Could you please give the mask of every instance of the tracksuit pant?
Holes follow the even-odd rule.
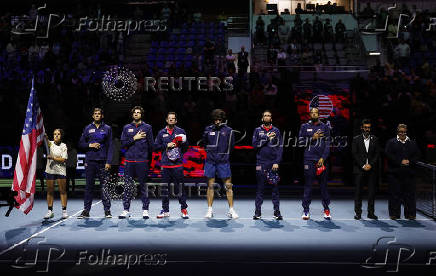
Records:
[[[165,212],[169,212],[169,200],[170,184],[173,183],[174,185],[174,193],[178,199],[182,209],[186,209],[188,206],[186,203],[186,195],[184,187],[184,178],[183,167],[177,167],[173,168],[162,168],[162,175],[164,183],[168,186],[162,189],[162,208]]]
[[[105,160],[87,160],[85,164],[86,185],[85,189],[84,204],[84,210],[90,211],[92,203],[93,197],[93,190],[95,183],[95,178],[98,176],[100,181],[101,195],[104,208],[105,211],[109,211],[111,206],[110,198],[105,194],[103,189],[104,177],[103,171],[105,167]]]
[[[326,164],[323,165],[327,167],[326,168],[321,175],[317,176],[316,173],[316,168],[317,161],[311,160],[304,160],[304,176],[305,180],[304,189],[304,194],[302,204],[303,208],[305,212],[309,212],[309,207],[311,203],[312,197],[312,186],[314,179],[318,179],[321,192],[322,200],[322,204],[325,210],[329,210],[330,198],[327,188],[327,179],[328,175],[327,173],[328,169]]]
[[[142,208],[144,210],[148,210],[150,201],[148,195],[148,190],[146,182],[147,178],[148,167],[148,163],[145,161],[140,161],[142,162],[136,161],[138,162],[126,162],[125,174],[133,178],[138,178],[140,194],[141,194]],[[132,195],[128,193],[123,193],[123,206],[125,210],[130,210],[130,204],[132,197]]]
[[[267,183],[266,170],[267,170],[272,168],[272,164],[257,164],[256,167],[256,172],[257,186],[255,202],[255,214],[260,216],[261,212],[261,207],[263,203],[265,184],[270,185],[268,184]],[[272,185],[272,200],[274,211],[279,211],[279,192],[278,185],[274,185],[273,187]]]

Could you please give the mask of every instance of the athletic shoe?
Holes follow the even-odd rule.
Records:
[[[361,214],[356,214],[354,217],[355,220],[360,220],[361,218]]]
[[[329,220],[331,220],[330,210],[326,210],[328,209],[324,210],[324,219]]]
[[[48,210],[47,214],[44,216],[44,220],[45,218],[46,220],[54,217],[54,214],[52,210]]]
[[[88,210],[83,210],[81,214],[76,218],[81,219],[89,218],[90,217],[89,212]]]
[[[255,215],[253,216],[253,220],[257,220],[261,219],[261,213],[259,212],[255,212]]]
[[[390,216],[390,219],[393,220],[397,220],[400,218],[396,216]]]
[[[310,215],[309,211],[304,211],[302,215],[302,219],[305,220],[309,220],[310,219]]]
[[[62,219],[66,219],[70,216],[68,216],[67,210],[62,210]]]
[[[375,214],[371,213],[367,215],[367,218],[375,220],[378,220],[378,218]]]
[[[182,209],[181,212],[181,217],[184,219],[188,219],[189,218],[188,214],[187,209]]]
[[[277,211],[274,211],[274,216],[272,217],[276,220],[283,220],[283,218],[279,210],[275,210]]]
[[[130,217],[130,212],[127,210],[123,210],[122,213],[117,217],[120,219],[125,219],[126,217]]]
[[[112,218],[112,214],[111,214],[110,210],[106,211],[105,212],[105,218]]]
[[[239,217],[238,215],[233,208],[231,208],[227,214],[228,217],[234,219],[240,218]]]
[[[213,212],[212,208],[208,208],[208,210],[205,216],[205,218],[212,218],[213,216]]]
[[[406,216],[405,218],[409,220],[416,220],[416,216]]]
[[[143,219],[149,219],[149,215],[148,210],[143,210]]]
[[[161,219],[165,217],[169,217],[170,215],[170,213],[168,212],[163,211],[165,210],[161,210],[159,215],[156,216],[158,217],[156,218]]]

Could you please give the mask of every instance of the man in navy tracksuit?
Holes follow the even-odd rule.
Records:
[[[265,185],[267,181],[267,174],[269,170],[277,171],[279,168],[279,163],[281,162],[283,150],[281,142],[281,135],[279,129],[272,125],[272,115],[270,111],[267,110],[262,113],[262,125],[254,130],[252,141],[252,144],[256,151],[256,171],[257,187],[255,203],[255,214],[252,219],[256,220],[261,219],[261,208],[263,201],[263,196]],[[279,192],[277,184],[276,182],[272,188],[272,199],[274,211],[274,217],[277,221],[282,219],[279,207]]]
[[[143,218],[148,220],[149,216],[148,210],[150,201],[148,197],[148,190],[146,185],[148,166],[148,157],[152,154],[154,140],[153,139],[152,127],[141,120],[145,110],[139,106],[135,106],[131,111],[133,122],[124,126],[121,138],[121,147],[126,149],[125,156],[125,160],[126,164],[125,169],[125,174],[132,178],[137,177],[140,185],[141,200],[142,202]],[[123,201],[124,210],[119,216],[120,220],[130,216],[129,209],[130,207],[131,195],[124,192]]]
[[[414,178],[415,174],[414,170],[417,162],[421,155],[418,147],[415,141],[411,140],[407,135],[407,125],[403,124],[399,124],[397,128],[397,136],[391,139],[387,142],[385,151],[388,161],[388,174],[390,195],[388,203],[389,213],[391,219],[395,220],[401,218],[401,204],[403,201],[404,207],[404,215],[406,219],[413,220],[416,218],[416,187]]]
[[[174,191],[178,198],[179,202],[181,205],[181,216],[186,219],[189,218],[187,210],[186,197],[184,189],[183,155],[186,151],[188,147],[188,142],[186,138],[186,133],[183,129],[176,126],[177,120],[175,112],[169,112],[166,119],[167,125],[164,129],[160,130],[156,137],[154,147],[158,151],[162,151],[162,155],[161,164],[163,181],[168,185],[167,189],[163,190],[162,199],[162,209],[157,218],[169,217],[169,197],[168,192],[171,181],[174,183]]]
[[[103,191],[104,178],[102,172],[104,170],[108,171],[110,168],[110,164],[112,160],[112,129],[102,121],[104,116],[103,114],[103,110],[99,108],[94,108],[92,117],[94,121],[85,127],[79,142],[79,147],[80,147],[86,150],[85,164],[86,184],[85,190],[84,209],[78,217],[79,219],[84,218],[88,218],[93,198],[93,188],[95,184],[95,177],[99,175],[100,184],[102,191],[102,199],[106,218],[111,218],[112,216],[110,210],[111,204],[110,199]]]
[[[216,174],[222,179],[225,186],[227,199],[229,206],[229,211],[227,215],[231,218],[237,219],[239,217],[233,208],[233,193],[231,179],[231,173],[229,157],[235,143],[233,130],[225,124],[226,115],[224,111],[220,109],[215,109],[212,113],[213,124],[205,128],[202,141],[204,142],[207,154],[204,169],[204,174],[208,179],[207,199],[208,205],[208,210],[205,216],[207,218],[212,218],[213,216],[212,206],[214,197],[214,187]]]
[[[316,177],[319,183],[322,197],[322,202],[324,209],[324,219],[331,219],[330,211],[329,207],[330,199],[327,189],[327,178],[326,159],[328,158],[330,151],[330,131],[329,126],[323,123],[319,119],[319,112],[318,108],[312,107],[310,110],[310,121],[302,125],[299,132],[299,145],[305,147],[304,158],[304,175],[305,179],[304,190],[304,195],[302,204],[303,208],[303,213],[302,218],[307,221],[310,217],[309,208],[311,202],[312,184]]]

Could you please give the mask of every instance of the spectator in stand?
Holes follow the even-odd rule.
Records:
[[[295,10],[296,15],[297,14],[301,14],[305,12],[304,11],[301,6],[301,3],[299,3],[298,2],[297,7]]]
[[[395,47],[394,52],[394,56],[397,57],[397,62],[398,60],[399,65],[403,67],[407,65],[409,61],[410,55],[410,47],[402,38],[400,41],[400,44]]]
[[[277,58],[277,52],[275,48],[271,45],[270,44],[267,54],[267,61],[269,64],[274,66],[276,64]]]
[[[171,10],[168,5],[169,4],[165,4],[161,11],[161,18],[164,20],[168,20],[170,18],[171,14]]]
[[[313,38],[314,42],[321,42],[322,38],[323,25],[321,21],[320,21],[318,16],[316,16],[315,21],[313,23]]]
[[[284,49],[285,48],[281,48],[277,55],[277,59],[279,67],[280,66],[286,66],[287,55]]]
[[[325,22],[323,27],[324,33],[324,42],[331,42],[333,38],[333,28],[330,22],[330,20],[328,17]]]
[[[362,17],[371,18],[373,17],[375,13],[373,9],[371,7],[370,2],[367,2],[367,4],[365,8],[362,12],[361,15]]]
[[[339,42],[343,42],[344,40],[344,35],[346,28],[340,18],[336,24],[335,29],[336,41]]]
[[[304,23],[303,26],[304,39],[306,43],[312,41],[312,25],[310,23],[308,18],[306,18]]]
[[[265,24],[261,16],[260,15],[256,21],[255,34],[256,45],[257,44],[264,44],[266,39],[264,30],[265,28]]]
[[[277,25],[273,22],[272,22],[268,25],[267,29],[268,35],[268,44],[270,45],[275,44],[280,41],[278,35],[278,30]]]
[[[275,24],[276,26],[280,26],[280,25],[285,23],[283,18],[277,13],[276,17],[271,20],[271,22]]]
[[[313,63],[313,54],[311,50],[307,47],[305,47],[302,54],[301,59],[302,64],[305,66],[312,65]]]
[[[236,71],[235,62],[236,57],[233,55],[232,50],[233,49],[228,49],[228,52],[226,56],[226,62],[227,72],[232,73],[234,73]]]
[[[280,41],[281,44],[285,44],[289,35],[289,26],[284,23],[284,20],[283,22],[278,28],[278,33]]]
[[[245,51],[245,46],[241,46],[241,50],[238,54],[238,73],[242,76],[244,76],[247,72],[248,67],[249,65],[248,56],[248,52]]]
[[[302,26],[301,22],[300,22],[295,19],[294,21],[294,25],[292,29],[292,38],[301,43],[302,41]]]

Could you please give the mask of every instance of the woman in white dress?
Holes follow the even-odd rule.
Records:
[[[67,148],[66,144],[62,142],[63,135],[64,133],[62,129],[55,129],[53,133],[53,141],[49,141],[47,136],[45,137],[49,148],[49,152],[47,155],[46,176],[48,213],[44,217],[44,219],[49,219],[54,217],[53,208],[54,186],[55,179],[57,181],[59,189],[62,207],[62,218],[64,219],[68,217],[67,210],[66,211],[67,203],[66,178],[66,161],[68,157],[67,152]]]

